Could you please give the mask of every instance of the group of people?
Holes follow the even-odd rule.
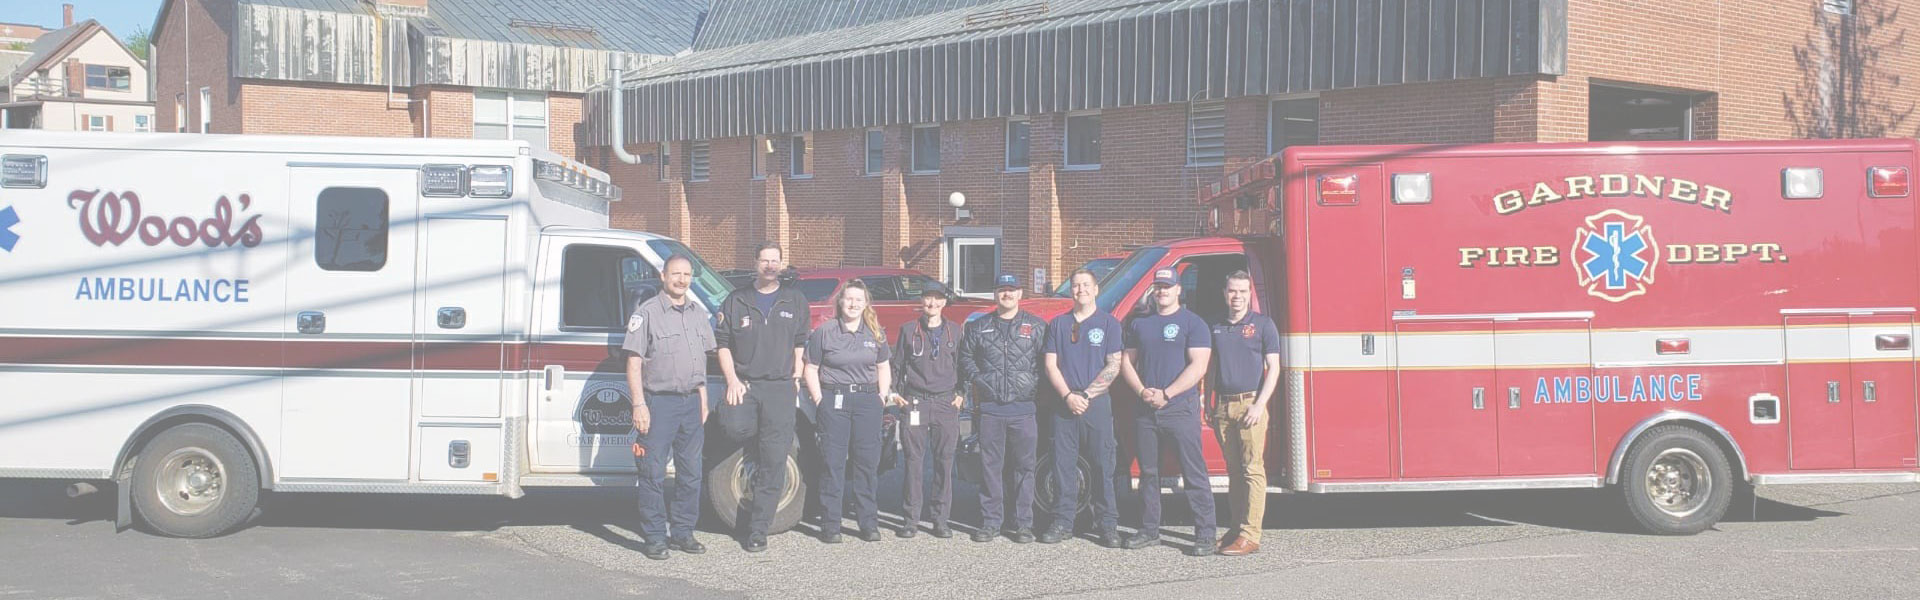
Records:
[[[884,413],[890,405],[906,415],[900,431],[906,472],[900,538],[915,538],[925,515],[933,536],[948,539],[961,409],[973,397],[982,465],[981,522],[970,539],[986,543],[1003,534],[1016,543],[1059,543],[1073,537],[1081,477],[1078,458],[1086,458],[1097,540],[1106,547],[1136,549],[1159,545],[1161,447],[1176,456],[1196,531],[1187,555],[1243,555],[1258,551],[1266,490],[1264,463],[1268,402],[1277,387],[1281,338],[1271,318],[1252,312],[1251,278],[1243,271],[1229,276],[1223,291],[1227,313],[1211,324],[1181,305],[1181,281],[1170,268],[1156,271],[1148,310],[1123,322],[1098,310],[1099,281],[1085,269],[1069,276],[1073,310],[1046,321],[1020,308],[1023,291],[1014,275],[998,277],[994,312],[960,325],[942,317],[948,299],[940,289],[923,293],[920,318],[902,325],[890,345],[859,280],[848,281],[833,299],[833,318],[809,331],[807,300],[778,277],[787,260],[778,245],[762,244],[755,252],[757,280],[726,298],[710,325],[706,310],[687,293],[693,275],[691,261],[676,255],[663,265],[663,291],[636,306],[626,328],[627,378],[634,395],[633,419],[644,556],[655,559],[705,552],[693,535],[698,513],[704,423],[708,416],[705,352],[715,351],[727,387],[716,409],[727,436],[744,441],[758,465],[785,465],[794,439],[796,394],[814,407],[824,471],[816,485],[823,514],[821,540],[842,543],[844,492],[852,491],[856,537],[869,542],[881,539],[876,499]],[[1118,525],[1115,408],[1111,390],[1117,383],[1132,391],[1131,422],[1139,460],[1140,528],[1124,537]],[[762,552],[787,474],[784,468],[757,468],[740,543],[747,552]],[[1202,416],[1209,419],[1228,462],[1233,531],[1216,541],[1214,497],[1202,453]],[[1047,419],[1058,492],[1049,527],[1035,536],[1033,515],[1041,417]],[[670,508],[663,488],[669,459],[677,474]],[[1204,379],[1215,393],[1210,413],[1198,391]],[[923,478],[928,458],[935,467],[930,491]]]

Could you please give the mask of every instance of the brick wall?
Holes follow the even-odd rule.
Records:
[[[177,131],[176,100],[184,96],[187,131],[199,133],[199,88],[208,87],[212,98],[211,133],[240,133],[242,112],[239,86],[229,77],[228,56],[229,41],[226,31],[236,17],[234,0],[178,0],[167,14],[162,32],[153,49],[153,66],[156,131],[168,132]]]
[[[414,112],[418,110],[402,102],[409,96],[404,89],[396,91],[395,100],[389,108],[387,89],[377,87],[278,81],[245,80],[241,85],[245,116],[240,132],[251,134],[332,135],[341,136],[410,137],[419,135]]]

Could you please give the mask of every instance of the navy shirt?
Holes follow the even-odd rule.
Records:
[[[1265,369],[1265,355],[1281,353],[1281,338],[1273,321],[1268,316],[1250,311],[1241,321],[1231,322],[1224,315],[1211,331],[1213,352],[1210,368],[1213,372],[1219,394],[1228,395],[1259,391]]]
[[[764,316],[773,314],[775,304],[778,298],[779,289],[772,293],[761,293],[756,290],[755,295],[756,306]]]
[[[1211,348],[1210,330],[1204,321],[1196,314],[1183,307],[1171,315],[1161,315],[1157,311],[1136,317],[1127,324],[1126,348],[1137,350],[1140,363],[1135,367],[1144,387],[1164,390],[1174,382],[1189,363],[1187,353],[1190,348]],[[1161,411],[1189,408],[1197,394],[1197,389],[1189,389],[1180,395],[1168,399],[1169,405]]]
[[[1108,355],[1122,351],[1122,328],[1119,321],[1106,312],[1097,312],[1084,320],[1076,321],[1074,314],[1070,312],[1055,317],[1049,324],[1044,353],[1056,356],[1056,364],[1070,391],[1078,392],[1087,388],[1105,367]]]

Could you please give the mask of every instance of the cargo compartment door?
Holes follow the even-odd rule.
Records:
[[[1590,320],[1585,318],[1519,317],[1495,321],[1495,356],[1498,367],[1498,416],[1500,475],[1505,476],[1589,475],[1597,473],[1595,440],[1595,407],[1587,392],[1592,378]],[[1625,393],[1632,386],[1622,385],[1619,393]]]
[[[1496,407],[1506,402],[1503,394],[1496,390],[1494,323],[1490,320],[1398,321],[1395,331],[1401,476],[1405,478],[1426,478],[1492,476],[1499,473],[1499,439]]]
[[[1849,342],[1852,357],[1850,390],[1853,394],[1854,467],[1862,469],[1910,469],[1916,467],[1916,445],[1915,366],[1912,345],[1913,320],[1910,314],[1878,314],[1849,316]]]
[[[1853,436],[1854,419],[1851,400],[1853,395],[1849,345],[1849,318],[1843,314],[1810,316],[1789,316],[1785,317],[1788,389],[1786,416],[1790,441],[1790,468],[1797,470],[1822,469],[1846,469],[1854,467]]]

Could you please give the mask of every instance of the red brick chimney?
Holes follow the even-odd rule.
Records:
[[[63,28],[70,27],[74,24],[73,15],[74,4],[68,3],[63,5]]]

